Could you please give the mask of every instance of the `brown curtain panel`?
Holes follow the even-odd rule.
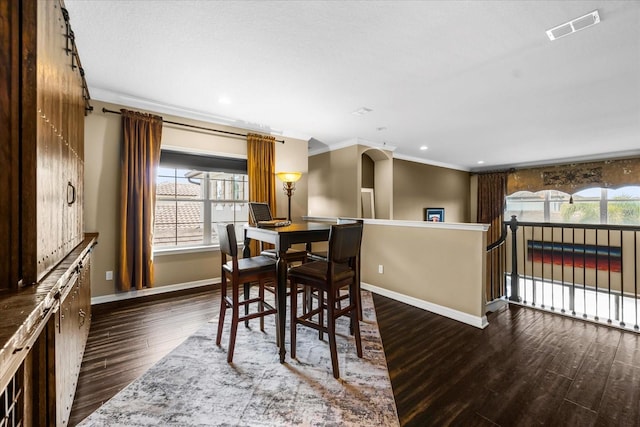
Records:
[[[510,173],[507,186],[507,194],[510,195],[518,191],[524,191],[537,192],[543,190],[558,190],[569,194],[573,194],[584,189],[593,187],[614,188],[629,185],[637,185],[640,174],[640,158],[631,158],[627,159],[611,160],[594,162],[566,164],[542,167],[522,169]]]
[[[249,188],[249,200],[253,202],[265,202],[269,204],[272,214],[276,215],[275,159],[275,137],[258,135],[259,134],[247,134],[247,161]],[[251,241],[251,251],[252,255],[257,255],[259,250],[259,242]]]
[[[502,224],[504,219],[504,215],[506,192],[507,172],[496,172],[478,175],[478,186],[477,217],[479,223],[483,223],[490,224],[487,239],[488,245],[498,241],[502,233]],[[503,245],[488,254],[487,259],[487,276],[486,293],[487,301],[491,301],[504,295],[504,282],[503,280],[505,264],[505,249]]]
[[[160,158],[162,123],[161,117],[122,109],[123,143],[121,153],[121,183],[120,236],[118,280],[120,289],[124,291],[146,287],[153,287],[154,279],[152,248],[156,184],[155,177]]]

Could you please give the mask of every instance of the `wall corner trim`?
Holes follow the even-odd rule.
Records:
[[[362,288],[381,295],[434,313],[478,328],[483,329],[489,325],[486,316],[479,317],[443,306],[426,301],[382,288],[362,282],[361,285]]]

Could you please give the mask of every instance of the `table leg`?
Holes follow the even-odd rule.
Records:
[[[247,234],[245,229],[244,236],[243,256],[243,258],[248,258],[251,256],[250,249],[250,245],[251,239],[247,237]]]
[[[251,239],[246,237],[246,229],[244,235],[243,258],[247,258],[251,257],[250,246]],[[244,299],[246,300],[250,298],[250,283],[244,283]],[[245,304],[245,316],[247,316],[249,312],[249,306]],[[245,327],[249,326],[248,320],[245,320]]]
[[[277,282],[277,290],[276,295],[278,323],[277,340],[279,347],[280,363],[284,363],[286,350],[284,335],[285,337],[286,307],[286,292],[287,270],[287,266],[285,260],[285,256],[279,256],[276,266],[278,279]]]

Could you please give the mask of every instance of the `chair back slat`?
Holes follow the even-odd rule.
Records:
[[[220,248],[220,251],[225,254],[235,259],[238,255],[238,250],[236,237],[235,232],[235,226],[232,224],[218,224],[218,232]]]
[[[332,262],[341,263],[348,262],[359,254],[362,236],[363,224],[355,222],[355,223],[332,225],[329,238],[328,260]]]

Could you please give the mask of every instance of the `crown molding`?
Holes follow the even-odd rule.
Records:
[[[249,131],[254,131],[265,134],[307,141],[311,138],[303,133],[284,130],[273,129],[269,126],[255,123],[251,123],[229,117],[212,114],[205,112],[162,103],[121,93],[100,88],[92,87],[91,89],[92,99],[99,101],[140,109],[156,113],[173,115],[178,117],[196,120],[213,124],[228,126],[238,129]]]
[[[359,145],[368,147],[372,148],[376,148],[392,152],[396,150],[397,147],[386,143],[378,143],[361,138],[357,137],[328,146],[324,146],[321,148],[309,150],[308,155],[312,156],[353,146]]]
[[[458,165],[435,161],[427,159],[399,154],[394,156],[395,159],[403,160],[435,166],[456,170],[467,172],[471,172],[471,169]]]

